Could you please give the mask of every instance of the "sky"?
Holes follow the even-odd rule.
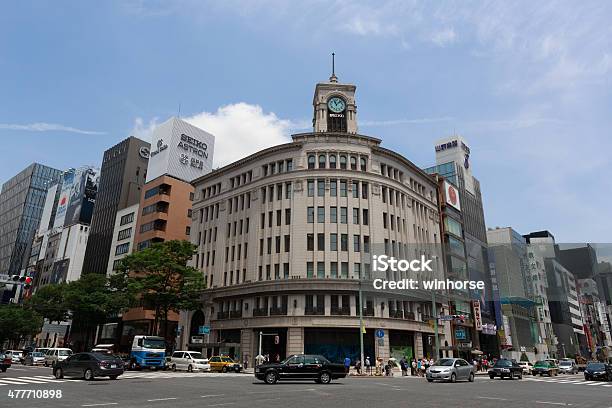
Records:
[[[216,136],[214,165],[221,166],[260,149],[290,140],[290,134],[310,130],[314,85],[330,77],[332,52],[336,53],[336,73],[340,81],[357,85],[359,133],[377,137],[420,167],[433,165],[435,141],[457,133],[469,141],[473,174],[480,179],[487,227],[512,226],[521,234],[548,228],[559,242],[611,242],[612,162],[610,155],[612,114],[612,2],[484,1],[276,1],[126,0],[122,1],[3,2],[0,14],[0,184],[34,161],[61,169],[100,164],[103,151],[131,134],[146,139],[157,124],[176,114]]]

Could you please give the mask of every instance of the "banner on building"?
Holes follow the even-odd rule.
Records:
[[[482,331],[482,323],[481,308],[480,301],[478,300],[473,300],[472,302],[474,318],[475,325],[475,329],[478,331]]]
[[[458,189],[453,185],[447,181],[444,181],[444,192],[445,200],[446,204],[451,206],[461,212],[461,208]]]

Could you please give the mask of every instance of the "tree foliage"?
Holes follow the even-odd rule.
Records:
[[[17,348],[19,343],[26,338],[34,335],[39,332],[42,326],[43,320],[41,316],[29,307],[25,307],[18,305],[10,304],[0,306],[0,345],[9,340],[11,347]]]
[[[57,284],[47,285],[40,288],[36,292],[27,302],[31,308],[44,318],[48,319],[51,322],[60,322],[69,319],[70,313],[65,301],[65,291],[68,285],[65,283]]]
[[[162,327],[167,327],[168,315],[170,311],[190,310],[198,308],[200,304],[200,293],[204,286],[202,274],[198,269],[186,265],[196,253],[196,246],[187,241],[174,240],[154,244],[147,248],[129,255],[122,259],[119,268],[119,273],[114,279],[122,284],[116,283],[117,287],[121,287],[128,293],[138,293],[143,305],[151,305],[155,312],[155,318],[152,333],[159,335],[168,334],[160,332]]]

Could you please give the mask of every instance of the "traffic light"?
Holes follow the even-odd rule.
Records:
[[[31,286],[32,282],[32,278],[28,276],[13,275],[12,274],[11,279],[15,284],[19,284],[23,286],[24,289],[29,289]]]
[[[465,315],[454,315],[452,316],[455,321],[459,321],[460,323],[464,323],[465,321]]]
[[[31,287],[33,280],[32,278],[28,276],[27,278],[26,276],[23,282],[23,288],[25,289],[29,289]]]

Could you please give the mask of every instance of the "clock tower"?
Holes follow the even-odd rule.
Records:
[[[351,84],[340,84],[332,68],[332,74],[327,82],[317,84],[315,90],[313,101],[314,112],[313,123],[314,132],[326,132],[357,133],[357,128],[355,94],[356,86]]]

